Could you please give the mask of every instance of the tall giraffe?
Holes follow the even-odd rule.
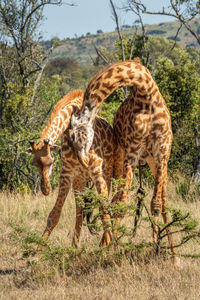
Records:
[[[81,160],[87,164],[88,158],[88,149],[90,149],[93,133],[92,124],[95,115],[105,99],[114,91],[118,88],[127,85],[132,86],[132,92],[125,102],[121,105],[116,114],[114,120],[114,128],[117,144],[115,154],[114,178],[124,177],[125,181],[124,188],[116,197],[120,197],[120,201],[128,202],[128,190],[131,184],[134,170],[138,163],[139,159],[143,159],[147,161],[155,178],[154,190],[151,202],[151,212],[153,216],[158,217],[161,212],[165,224],[168,220],[168,216],[166,211],[167,199],[166,195],[167,169],[168,160],[170,155],[172,139],[171,118],[165,102],[156,84],[147,68],[141,65],[138,58],[134,59],[136,60],[119,62],[109,66],[92,78],[86,90],[82,108],[79,114],[74,117],[75,121],[71,123],[75,135],[74,140],[78,146],[76,149],[80,152]],[[174,253],[174,246],[171,234],[168,230],[168,238],[173,255]],[[79,128],[84,126],[85,130],[85,135],[80,139],[81,132]],[[154,242],[157,236],[154,232]]]
[[[60,177],[59,190],[56,202],[48,217],[46,228],[43,235],[47,240],[53,229],[57,224],[59,220],[62,208],[72,183],[76,198],[79,193],[84,190],[87,181],[91,178],[95,185],[98,193],[100,193],[107,198],[110,190],[111,180],[113,170],[114,135],[111,126],[103,119],[97,116],[93,122],[94,136],[92,146],[89,152],[89,160],[87,169],[81,162],[75,151],[71,142],[73,139],[73,133],[70,129],[70,124],[73,113],[81,108],[83,99],[83,91],[77,90],[67,95],[56,104],[52,113],[48,124],[41,134],[41,140],[37,146],[34,142],[30,142],[31,146],[31,151],[33,155],[33,164],[38,168],[41,175],[41,189],[44,195],[48,195],[51,189],[50,181],[49,179],[51,172],[53,162],[53,158],[51,154],[51,149],[55,149],[54,145],[57,139],[61,136],[62,167]],[[83,208],[79,206],[76,201],[76,224],[72,244],[77,247],[80,235],[83,219]],[[109,244],[111,239],[110,234],[107,228],[107,220],[109,217],[102,208],[103,212],[102,219],[104,230],[104,234],[102,240],[103,245]]]

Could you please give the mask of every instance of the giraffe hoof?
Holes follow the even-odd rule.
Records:
[[[101,247],[105,247],[110,245],[112,241],[112,237],[110,233],[106,232],[105,231],[101,240],[100,245]]]
[[[172,262],[175,268],[179,269],[181,266],[181,261],[179,257],[175,256],[172,257]]]
[[[38,262],[40,258],[40,255],[38,254],[35,255],[29,258],[28,263],[30,265],[32,265]]]

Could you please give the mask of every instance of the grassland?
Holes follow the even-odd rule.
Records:
[[[92,60],[91,58],[95,59],[96,55],[94,45],[100,48],[104,48],[110,51],[114,49],[114,45],[116,40],[118,39],[118,35],[117,30],[113,32],[108,32],[96,34],[92,34],[71,39],[67,38],[62,41],[61,45],[56,48],[55,49],[52,54],[52,58],[59,57],[72,57],[76,59],[80,63],[84,65],[92,64]],[[158,24],[146,25],[146,34],[149,36],[153,36],[158,35],[170,40],[173,40],[179,27],[179,23],[176,21],[172,22],[166,22]],[[185,47],[190,46],[199,47],[196,40],[194,38],[183,26],[179,33],[178,39],[178,43]],[[191,25],[197,33],[200,31],[200,18],[197,18],[192,20]],[[123,29],[122,33],[126,35],[131,38],[135,31],[135,27],[132,27]],[[141,29],[139,27],[138,33],[141,33]]]
[[[119,299],[153,300],[168,299],[195,300],[200,299],[200,269],[199,265],[200,244],[192,241],[177,249],[177,253],[180,258],[180,265],[177,269],[173,265],[169,255],[161,255],[159,258],[151,255],[148,249],[144,249],[136,255],[131,256],[120,253],[120,258],[114,255],[112,251],[107,252],[99,249],[100,236],[92,236],[85,225],[81,236],[80,249],[74,256],[75,250],[70,249],[75,219],[75,208],[73,194],[69,195],[63,209],[60,221],[50,237],[48,251],[37,263],[28,264],[28,259],[22,255],[36,245],[28,244],[28,236],[36,234],[40,236],[46,224],[46,219],[56,199],[57,190],[52,195],[45,197],[40,194],[36,196],[25,194],[9,194],[5,192],[0,194],[0,245],[0,299],[41,299]],[[180,208],[184,212],[190,211],[192,217],[200,221],[200,208],[199,201],[187,202],[182,200],[176,193],[174,184],[170,182],[168,186],[168,192],[170,205],[175,208]],[[144,223],[139,229],[134,242],[138,243],[144,240],[150,243],[152,233],[149,225]],[[126,217],[124,223],[132,227],[133,221],[132,217]],[[151,188],[145,202],[149,205],[151,196]],[[197,258],[193,257],[184,257],[185,254],[196,254]],[[72,258],[67,262],[67,256]]]

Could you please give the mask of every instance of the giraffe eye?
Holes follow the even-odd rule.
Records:
[[[71,141],[74,142],[75,140],[75,136],[74,132],[71,136]]]

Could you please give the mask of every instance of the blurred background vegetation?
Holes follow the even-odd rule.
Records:
[[[1,29],[0,48],[0,181],[0,190],[21,191],[37,191],[39,183],[39,176],[36,170],[31,166],[31,158],[27,155],[25,150],[29,147],[29,140],[38,141],[42,130],[45,126],[56,102],[66,94],[76,89],[85,89],[92,76],[108,64],[122,59],[121,42],[116,31],[112,33],[103,33],[100,29],[95,36],[89,33],[85,36],[69,39],[60,40],[56,37],[50,41],[42,41],[37,33],[37,28],[43,17],[43,6],[39,7],[33,12],[39,1],[28,1],[33,4],[32,11],[30,15],[30,7],[26,8],[14,1],[5,1],[0,6]],[[181,32],[178,41],[175,37],[177,22],[159,24],[156,28],[147,25],[145,39],[143,32],[135,27],[123,26],[122,38],[124,47],[125,59],[131,59],[137,56],[147,65],[156,81],[171,113],[174,137],[171,157],[169,164],[170,176],[175,179],[181,174],[186,178],[186,183],[182,184],[180,192],[187,193],[185,186],[194,176],[200,160],[198,138],[198,127],[200,120],[200,54],[199,45],[186,36],[191,35],[187,31]],[[111,95],[104,103],[99,113],[111,123],[115,112],[124,99],[124,91],[120,89]],[[60,160],[57,156],[52,179],[53,188],[58,184],[59,177]],[[197,33],[200,27],[200,19],[197,18],[193,20]],[[144,168],[146,179],[151,182],[152,178],[148,170]],[[196,186],[199,192],[199,182]],[[75,50],[69,51],[70,47]],[[51,1],[47,1],[49,5]]]

